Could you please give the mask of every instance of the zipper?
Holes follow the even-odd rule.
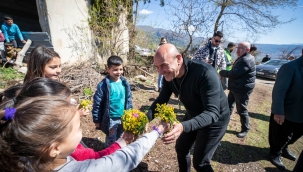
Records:
[[[187,67],[185,64],[185,69],[186,71],[184,76],[182,80],[181,81],[179,90],[178,88],[177,88],[174,82],[174,80],[172,80],[172,82],[174,86],[178,92],[178,102],[179,110],[181,111],[180,99],[181,91],[181,86],[187,74],[188,70],[187,71]]]

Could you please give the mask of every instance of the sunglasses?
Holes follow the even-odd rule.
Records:
[[[214,37],[215,42],[217,43],[221,43],[223,41],[219,40],[216,40]]]

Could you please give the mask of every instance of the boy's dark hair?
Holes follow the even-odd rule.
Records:
[[[15,45],[11,42],[7,42],[4,44],[6,48],[6,46],[13,46]]]
[[[216,31],[213,36],[213,37],[217,36],[221,38],[223,37],[223,33],[220,31]]]
[[[114,65],[117,66],[123,65],[123,61],[121,57],[117,56],[110,56],[107,61],[107,67],[110,68]]]
[[[231,42],[229,42],[227,47],[230,48],[235,46],[235,43]]]
[[[27,69],[28,69],[24,79],[24,83],[25,83],[34,78],[39,77],[44,77],[44,69],[47,63],[55,57],[61,58],[60,57],[54,50],[49,49],[44,46],[37,46],[31,51],[27,64]]]
[[[9,107],[10,108],[14,107],[19,104],[23,102],[25,99],[30,98],[42,96],[57,96],[62,98],[63,99],[67,99],[71,94],[71,90],[64,84],[58,81],[46,78],[34,78],[34,79],[24,84],[23,87],[19,86],[13,86],[17,89],[15,92],[15,96],[14,94],[10,95],[9,99],[0,104],[0,110],[4,110],[4,109]],[[16,95],[16,91],[18,91],[21,90],[17,96]],[[11,88],[8,89],[12,89],[12,86]]]
[[[10,20],[14,20],[13,19],[11,16],[5,15],[3,18],[4,21]]]

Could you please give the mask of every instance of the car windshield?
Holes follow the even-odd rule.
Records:
[[[265,63],[263,63],[267,65],[280,66],[286,63],[287,63],[287,61],[277,60],[269,60],[269,61]]]

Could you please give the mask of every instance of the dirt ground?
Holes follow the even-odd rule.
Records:
[[[262,135],[260,130],[257,126],[260,119],[265,121],[269,119],[270,105],[271,101],[272,83],[271,85],[264,83],[257,82],[256,86],[250,97],[249,105],[248,109],[251,117],[251,130],[247,138],[240,139],[235,136],[240,130],[240,126],[239,117],[234,109],[226,134],[214,155],[212,163],[215,171],[230,172],[254,171],[259,172],[267,171],[274,172],[278,170],[265,159],[268,151],[268,145],[264,147],[251,146],[249,140],[253,140],[255,142],[262,141],[266,141],[267,137],[266,133]],[[149,153],[145,157],[136,169],[132,170],[133,172],[156,171],[165,171],[169,172],[174,171],[178,171],[178,165],[176,155],[174,148],[175,144],[164,145],[159,138],[155,145]],[[105,135],[100,131],[96,131],[91,116],[86,116],[81,119],[83,130],[83,140],[87,145],[89,147],[99,150],[103,149],[105,139]],[[139,109],[146,113],[149,107],[158,95],[158,92],[155,92],[153,87],[146,86],[142,84],[139,84],[140,90],[133,91],[133,100],[134,108]],[[180,120],[185,112],[184,108],[179,111],[177,104],[177,100],[173,94],[169,103],[169,104],[174,106]],[[291,170],[296,162],[287,162],[287,166]],[[296,150],[294,154],[299,155],[301,150]],[[261,111],[265,114],[260,114],[260,107],[266,107]],[[269,105],[263,106],[265,101]],[[303,144],[301,139],[300,143],[296,144]],[[191,171],[195,171],[193,167]],[[265,133],[267,130],[265,126]]]

